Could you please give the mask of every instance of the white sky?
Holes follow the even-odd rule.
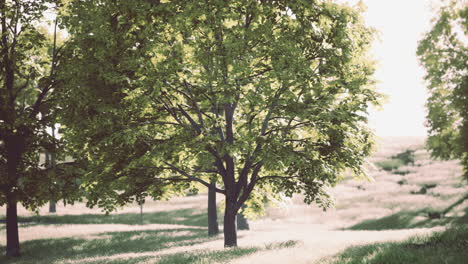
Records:
[[[380,31],[380,40],[374,44],[373,53],[378,62],[376,77],[379,81],[377,90],[389,96],[381,111],[375,110],[370,111],[370,125],[378,136],[426,136],[426,129],[424,125],[426,111],[424,106],[427,96],[427,92],[424,85],[423,78],[424,72],[416,57],[417,42],[422,38],[423,33],[430,29],[432,14],[432,0],[363,0],[368,8],[364,16],[368,25],[373,27]],[[348,2],[357,2],[352,0]]]

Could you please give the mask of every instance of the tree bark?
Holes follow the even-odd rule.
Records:
[[[140,221],[142,225],[144,223],[143,214],[143,203],[140,203]]]
[[[18,174],[18,168],[20,160],[24,147],[25,142],[23,137],[17,135],[6,137],[5,144],[7,163],[7,175],[9,187],[5,194],[7,202],[6,217],[6,229],[7,237],[6,256],[15,257],[20,255],[19,235],[18,226],[17,203],[17,194],[15,188],[17,188],[19,175]]]
[[[50,160],[50,164],[48,164],[53,171],[55,177],[56,160],[56,156],[55,152],[48,153],[49,155]],[[49,200],[49,213],[56,213],[56,202],[55,200],[51,200],[50,202]],[[55,125],[54,125],[51,127],[52,131],[52,136],[55,140]],[[46,154],[47,156],[47,153]]]
[[[16,257],[20,255],[19,235],[18,228],[17,204],[16,194],[13,192],[11,192],[6,195],[7,201],[6,218],[7,247],[6,245],[6,256],[12,257]]]
[[[211,184],[210,184],[213,188],[208,188],[208,235],[210,236],[214,236],[219,234],[219,228],[217,220],[217,216],[216,197],[216,192],[214,188],[215,184],[212,180]]]
[[[55,159],[53,158],[53,154],[46,151],[45,154],[45,159],[46,167],[50,169],[51,168],[53,169],[55,165]],[[49,213],[56,213],[56,204],[54,200],[50,200],[49,203]]]
[[[50,202],[49,200],[49,213],[56,213],[56,202],[51,200]]]
[[[244,212],[241,212],[237,214],[237,229],[240,230],[250,230],[247,218],[246,219],[243,213]],[[247,206],[244,204],[241,206],[242,210],[246,208]]]
[[[236,207],[236,202],[226,196],[226,203],[224,219],[224,246],[227,247],[237,247],[237,242],[236,221],[236,216],[237,212]]]

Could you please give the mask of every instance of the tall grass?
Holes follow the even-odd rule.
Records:
[[[464,225],[451,228],[443,232],[438,232],[428,236],[420,236],[414,237],[402,242],[379,243],[362,246],[351,247],[336,255],[322,259],[316,264],[400,264],[404,263],[419,264],[456,264],[465,263],[468,258],[468,225]]]

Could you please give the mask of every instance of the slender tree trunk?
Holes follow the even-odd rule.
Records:
[[[55,152],[51,152],[53,153],[48,153],[49,155],[50,160],[50,164],[48,164],[53,171],[55,177],[56,158],[56,156]],[[49,213],[56,213],[56,201],[54,200],[50,200],[49,203]],[[52,131],[52,136],[55,140],[55,125],[54,125],[51,127]],[[47,156],[47,153],[46,154]]]
[[[17,186],[19,176],[18,173],[18,168],[23,149],[24,149],[24,139],[20,136],[14,135],[6,138],[5,145],[7,161],[7,174],[8,182],[10,187],[6,192],[7,207],[6,212],[6,219],[7,217],[6,226],[7,239],[6,246],[6,256],[15,257],[19,256],[20,254],[19,234],[18,227],[17,202],[17,194],[15,189]]]
[[[140,221],[142,225],[144,220],[143,217],[143,203],[140,203]]]
[[[244,216],[243,211],[242,211],[237,214],[237,229],[240,230],[250,230],[247,218]],[[244,204],[241,206],[242,210],[246,208],[247,206]]]
[[[16,194],[14,192],[10,192],[10,193],[6,195],[7,201],[6,218],[7,247],[6,245],[6,256],[15,257],[19,256],[20,254],[19,236],[18,227],[17,204]]]
[[[49,169],[54,167],[55,159],[53,158],[53,154],[46,151],[45,154],[45,159],[46,167],[49,168]],[[56,211],[56,204],[54,200],[50,200],[49,203],[49,213],[55,213]]]
[[[227,197],[226,198],[226,203],[224,219],[224,246],[227,247],[237,247],[237,242],[236,221],[236,213],[237,215],[236,207],[236,203]]]
[[[219,234],[219,228],[217,220],[217,216],[216,197],[216,191],[212,188],[208,188],[208,235],[210,236],[214,236]],[[215,182],[212,181],[211,184],[212,187],[215,187]]]
[[[49,200],[49,213],[56,213],[56,202],[51,200],[50,202]]]

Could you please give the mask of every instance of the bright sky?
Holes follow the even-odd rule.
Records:
[[[423,80],[424,72],[416,57],[417,42],[422,38],[423,33],[430,29],[430,21],[433,15],[431,0],[363,0],[368,7],[365,17],[368,24],[380,31],[380,41],[376,42],[373,50],[374,56],[379,62],[376,76],[379,81],[378,90],[389,97],[382,110],[372,110],[370,114],[370,125],[378,136],[426,136],[426,130],[424,126],[426,110],[424,106],[427,95]],[[348,2],[357,2],[352,0]]]

